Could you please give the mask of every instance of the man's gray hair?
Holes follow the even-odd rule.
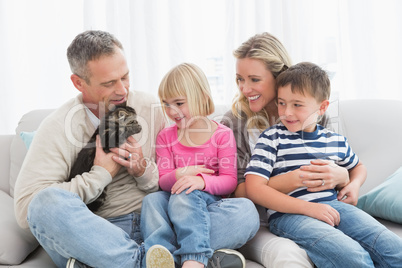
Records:
[[[109,56],[114,54],[117,47],[123,50],[122,45],[119,40],[115,38],[112,34],[102,31],[97,31],[89,30],[77,35],[70,45],[67,50],[67,56],[72,73],[77,75],[83,79],[89,84],[90,80],[89,79],[91,75],[89,69],[88,71],[87,63],[92,60],[96,60],[103,56]]]

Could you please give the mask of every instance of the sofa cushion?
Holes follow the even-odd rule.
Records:
[[[382,183],[378,186],[373,189],[366,194],[360,197],[357,206],[371,215],[392,221],[398,223],[402,224],[402,197],[401,193],[402,185],[402,166],[396,172],[389,177]]]
[[[10,151],[10,187],[10,194],[13,198],[14,194],[14,189],[15,183],[22,165],[24,159],[27,152],[27,149],[23,141],[20,136],[20,132],[31,132],[37,129],[40,124],[45,117],[50,114],[54,110],[48,109],[41,110],[35,110],[23,115],[16,129],[16,134],[13,139],[11,144]]]
[[[347,100],[339,102],[339,128],[341,133],[348,138],[349,144],[353,150],[359,157],[361,161],[367,168],[367,179],[360,189],[360,197],[379,185],[396,170],[402,165],[402,139],[399,137],[402,132],[402,125],[394,120],[397,118],[402,118],[402,101],[398,100],[373,100]]]
[[[15,219],[14,213],[14,209],[13,200],[7,193],[0,191],[0,209],[1,213],[0,222],[0,264],[17,265],[24,261],[27,256],[38,246],[38,243],[34,236],[31,233],[29,229],[24,229],[20,228]]]
[[[25,131],[21,131],[23,132],[20,132],[20,136],[22,139],[27,149],[29,149],[31,143],[35,135],[36,131],[29,132]]]

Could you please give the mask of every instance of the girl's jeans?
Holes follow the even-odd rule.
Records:
[[[144,254],[143,244],[139,245],[142,241],[142,237],[140,231],[140,214],[133,213],[115,218],[105,219],[93,214],[82,201],[78,195],[62,189],[54,187],[50,187],[41,191],[34,197],[29,206],[28,211],[28,221],[31,231],[58,267],[65,267],[69,257],[73,257],[78,260],[93,267],[122,267],[126,268],[140,267]]]
[[[354,206],[335,200],[334,201],[322,202],[331,206],[339,212],[340,216],[340,222],[339,226],[333,227],[326,223],[316,219],[307,216],[295,214],[285,214],[270,221],[269,226],[271,232],[279,236],[288,238],[294,241],[306,250],[313,263],[318,267],[402,267],[402,239],[381,224],[368,214]]]
[[[254,205],[249,199],[241,198],[231,198],[223,199],[202,191],[194,191],[189,194],[184,193],[172,195],[167,192],[159,191],[146,196],[143,201],[141,220],[143,223],[141,227],[145,242],[145,251],[155,244],[159,244],[165,247],[174,254],[175,264],[180,264],[187,260],[195,260],[206,265],[214,250],[224,248],[236,249],[242,246],[255,235],[259,228],[259,215]]]

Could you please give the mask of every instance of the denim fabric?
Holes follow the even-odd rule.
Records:
[[[106,219],[110,222],[124,230],[130,237],[133,240],[139,245],[143,244],[143,239],[140,228],[140,214],[134,212],[132,213],[116,217],[108,218]]]
[[[69,257],[73,257],[80,261],[93,267],[122,267],[126,268],[140,267],[144,252],[143,245],[139,245],[133,240],[142,241],[139,231],[139,215],[135,214],[131,214],[110,219],[110,221],[93,214],[82,201],[78,195],[62,189],[53,187],[49,187],[41,191],[34,197],[29,206],[28,211],[28,221],[31,231],[58,267],[65,267]]]
[[[336,209],[340,214],[340,224],[334,228],[328,224],[313,218],[307,216],[295,214],[286,214],[278,218],[271,220],[269,225],[271,232],[279,236],[288,238],[294,241],[306,250],[313,263],[318,267],[402,267],[402,239],[382,225],[372,217],[363,211],[351,205],[335,200],[334,201],[320,202],[329,205]]]
[[[178,248],[173,254],[181,256],[181,261],[194,260],[204,264],[206,266],[209,258],[211,258],[213,254],[213,250],[210,245],[210,238],[211,224],[209,212],[206,208],[210,205],[221,200],[221,198],[210,194],[209,193],[196,190],[188,194],[184,192],[172,195],[170,197],[168,208],[168,214],[176,232]]]
[[[206,264],[214,250],[224,248],[236,249],[242,246],[250,239],[254,237],[259,228],[259,215],[254,205],[250,200],[243,198],[233,198],[223,199],[201,191],[194,191],[190,194],[186,195],[184,192],[178,195],[171,195],[167,192],[160,191],[148,195],[144,198],[142,207],[141,222],[147,222],[141,225],[141,230],[144,236],[146,252],[153,244],[159,244],[165,247],[174,254],[175,264],[181,264],[186,260],[195,260]]]

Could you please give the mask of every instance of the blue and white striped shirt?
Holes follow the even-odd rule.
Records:
[[[303,165],[310,165],[310,161],[317,159],[331,160],[338,165],[344,167],[348,170],[356,166],[359,160],[356,154],[354,154],[345,137],[329,130],[318,124],[315,132],[302,132],[304,131],[292,132],[288,131],[284,125],[280,123],[272,126],[264,131],[260,136],[255,147],[250,161],[244,175],[253,174],[266,178],[267,180],[271,177],[291,171],[299,168]],[[288,194],[288,195],[308,201],[316,202],[336,199],[337,194],[335,189],[331,189],[314,193],[306,191],[307,187],[301,187]],[[282,214],[268,208],[268,216],[276,218]]]

